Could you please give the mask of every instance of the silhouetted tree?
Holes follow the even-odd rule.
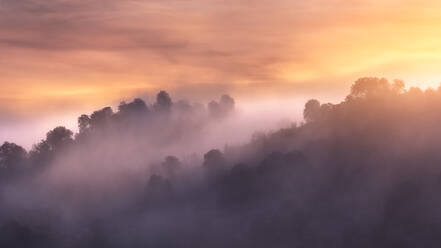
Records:
[[[132,102],[128,103],[124,102],[121,102],[118,108],[120,114],[124,115],[140,115],[148,113],[149,110],[146,104],[143,100],[139,98],[135,98]]]
[[[98,111],[93,112],[91,116],[90,117],[90,126],[93,128],[99,128],[101,125],[101,127],[105,125],[110,121],[113,114],[113,112],[111,108],[110,107],[106,107]]]
[[[19,146],[14,143],[5,142],[0,148],[0,179],[4,180],[5,179],[9,179],[18,175],[24,168],[26,161],[27,153],[25,149]]]
[[[163,170],[168,177],[174,177],[179,170],[182,169],[182,164],[177,157],[173,156],[168,156],[164,159],[166,160],[161,164]]]
[[[351,90],[350,96],[358,98],[361,97],[367,97],[385,92],[386,92],[390,89],[390,85],[388,81],[384,78],[366,77],[365,78],[361,78],[359,79],[352,85]]]
[[[51,150],[55,150],[58,149],[63,148],[73,143],[73,137],[72,139],[73,132],[65,127],[59,126],[48,132],[46,136],[46,141],[48,145],[49,145]]]
[[[211,101],[208,105],[209,115],[215,118],[223,118],[227,116],[234,111],[235,103],[234,99],[232,98],[228,95],[222,95],[219,102],[215,101]]]
[[[401,80],[394,80],[393,84],[392,85],[392,89],[395,93],[400,94],[404,93],[405,89],[405,83]]]
[[[33,146],[29,153],[31,162],[33,167],[40,168],[48,164],[52,158],[51,147],[46,140],[42,140],[42,141],[34,145]]]
[[[169,112],[171,109],[172,105],[172,101],[169,95],[166,91],[161,91],[157,94],[156,101],[156,102],[154,106],[156,111],[163,112]]]
[[[312,99],[305,104],[305,106],[303,114],[305,121],[308,122],[314,121],[318,119],[320,115],[320,103],[318,100]]]
[[[216,149],[214,149],[207,152],[204,156],[204,160],[203,165],[206,169],[210,176],[211,175],[217,175],[225,171],[226,163],[226,161],[222,152]]]
[[[88,115],[83,114],[78,118],[78,122],[79,132],[81,133],[85,133],[86,131],[90,126],[90,119]]]
[[[233,98],[231,96],[224,94],[226,95],[222,95],[220,101],[220,105],[223,110],[225,113],[229,113],[233,111],[235,106],[235,102]]]
[[[208,108],[209,112],[212,117],[216,117],[216,118],[220,116],[221,114],[221,109],[219,103],[218,103],[215,101],[211,101],[210,103],[209,101]]]
[[[46,139],[34,145],[29,153],[31,162],[34,168],[41,168],[47,166],[52,160],[56,153],[66,149],[71,145],[72,145],[74,141],[72,137],[74,132],[64,127],[60,126],[53,129],[46,134]]]

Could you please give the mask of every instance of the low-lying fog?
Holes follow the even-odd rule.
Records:
[[[136,98],[112,108],[107,107],[79,116],[76,130],[60,126],[50,129],[43,139],[27,150],[12,142],[4,142],[0,149],[0,247],[296,247],[440,247],[441,203],[439,196],[441,185],[441,137],[439,130],[441,123],[441,90],[406,88],[401,80],[391,82],[381,78],[361,78],[354,83],[345,99],[333,104],[312,99],[299,106],[297,99],[256,102],[243,102],[226,94],[204,105],[172,98],[163,90],[152,103]]]

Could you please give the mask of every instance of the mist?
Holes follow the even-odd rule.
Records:
[[[441,203],[438,196],[441,185],[441,136],[438,130],[441,123],[441,90],[406,88],[403,81],[371,77],[355,80],[346,97],[339,102],[329,103],[315,99],[305,99],[302,108],[298,108],[299,99],[281,99],[271,102],[251,104],[224,93],[206,103],[175,99],[165,91],[160,91],[152,103],[137,97],[112,108],[106,107],[78,116],[78,127],[73,131],[61,125],[48,131],[45,138],[28,150],[12,142],[4,142],[0,149],[0,246],[5,247],[383,247],[440,247]]]

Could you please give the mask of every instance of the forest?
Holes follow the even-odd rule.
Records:
[[[406,88],[403,81],[372,77],[355,80],[345,99],[339,103],[322,103],[314,98],[304,104],[303,120],[278,130],[259,130],[244,144],[226,145],[221,137],[234,134],[234,130],[223,128],[222,123],[237,116],[235,99],[227,94],[205,105],[184,100],[173,100],[166,91],[160,91],[152,104],[138,98],[130,102],[121,102],[116,110],[106,107],[78,118],[78,133],[61,126],[53,129],[28,151],[13,142],[4,142],[0,147],[0,247],[156,247],[272,247],[276,248],[293,247],[441,247],[441,241],[441,97],[441,89]]]

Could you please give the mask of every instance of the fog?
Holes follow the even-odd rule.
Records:
[[[441,123],[441,90],[406,88],[402,81],[391,81],[381,78],[361,78],[354,83],[345,99],[334,103],[305,99],[302,109],[297,107],[299,99],[279,99],[263,102],[244,102],[226,94],[205,104],[176,99],[164,91],[159,92],[155,100],[150,102],[137,98],[112,108],[106,107],[79,116],[77,129],[73,131],[61,126],[49,130],[46,137],[27,151],[15,143],[5,142],[0,149],[0,246],[5,247],[383,247],[440,247],[441,203],[438,196],[441,185],[440,153],[441,137],[438,130]]]

